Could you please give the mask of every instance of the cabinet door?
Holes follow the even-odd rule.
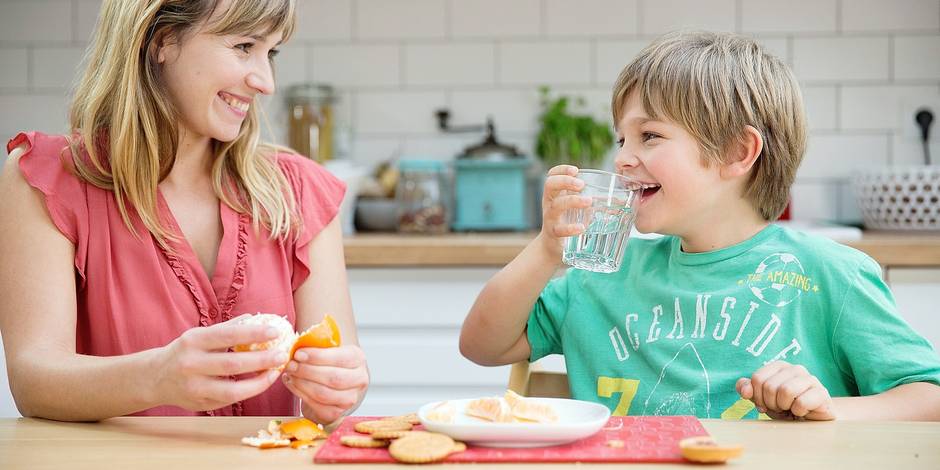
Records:
[[[935,350],[940,351],[940,268],[927,269],[915,268],[892,268],[887,271],[887,280],[895,296],[899,312],[912,327],[931,342]]]
[[[391,268],[379,269],[349,268],[350,289],[362,347],[366,354],[371,374],[371,387],[357,415],[390,415],[414,412],[423,404],[433,401],[503,394],[508,383],[509,367],[485,367],[474,364],[460,354],[458,345],[459,333],[463,320],[486,281],[496,273],[497,268]]]

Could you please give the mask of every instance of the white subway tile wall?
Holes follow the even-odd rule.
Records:
[[[482,136],[478,134],[442,135],[437,129],[433,114],[438,107],[450,107],[454,124],[482,124],[488,115],[494,118],[500,138],[530,153],[537,126],[539,107],[538,85],[547,84],[556,91],[584,97],[584,111],[609,120],[610,88],[621,68],[657,35],[670,30],[702,28],[750,34],[792,66],[802,86],[810,130],[809,148],[793,190],[793,216],[806,219],[856,222],[859,217],[849,183],[853,170],[873,165],[921,163],[924,156],[913,121],[913,111],[927,105],[940,114],[940,0],[546,0],[298,0],[298,24],[294,35],[277,60],[278,94],[262,101],[267,110],[273,138],[286,143],[286,116],[283,103],[287,86],[306,81],[328,81],[341,92],[337,113],[351,158],[368,164],[403,154],[446,160]],[[96,21],[100,0],[0,0],[0,135],[11,137],[20,130],[65,131],[69,90]],[[940,130],[935,127],[930,148],[940,161]]]

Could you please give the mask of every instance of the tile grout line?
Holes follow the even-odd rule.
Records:
[[[895,81],[895,36],[891,34],[888,38],[888,79],[889,83],[893,85]]]
[[[642,31],[643,15],[644,11],[643,6],[643,0],[636,0],[635,9],[636,16],[635,18],[636,36],[639,37],[642,35]]]
[[[843,11],[843,0],[837,0],[835,5],[836,9],[836,16],[835,20],[836,20],[835,30],[838,35],[842,35],[843,31],[843,23],[842,19]]]

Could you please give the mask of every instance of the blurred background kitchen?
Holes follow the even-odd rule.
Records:
[[[940,344],[940,131],[935,123],[940,112],[940,0],[475,0],[299,0],[296,34],[276,59],[277,94],[264,100],[269,127],[266,138],[309,154],[348,182],[350,190],[342,212],[354,307],[374,381],[360,414],[394,414],[412,411],[430,400],[494,394],[505,388],[509,368],[480,368],[459,357],[457,338],[461,320],[484,282],[526,244],[538,226],[539,177],[551,163],[574,160],[586,167],[611,168],[610,89],[621,68],[654,37],[677,28],[731,31],[753,36],[792,67],[802,86],[810,130],[809,146],[793,189],[787,222],[865,250],[883,265],[903,315],[936,346]],[[99,0],[0,0],[0,135],[9,138],[22,130],[65,133],[68,94],[100,8]],[[3,375],[0,385],[0,416],[17,416]],[[542,367],[562,367],[549,360]]]

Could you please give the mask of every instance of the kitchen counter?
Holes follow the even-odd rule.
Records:
[[[536,234],[532,232],[522,233],[452,233],[441,235],[406,235],[390,233],[380,234],[359,234],[346,238],[344,243],[347,267],[438,266],[503,266],[513,259]],[[926,233],[866,231],[860,239],[842,242],[871,255],[884,269],[902,267],[940,267],[940,232]]]
[[[267,426],[267,417],[123,417],[95,423],[67,423],[35,419],[0,419],[0,468],[19,469],[84,469],[123,468],[163,470],[173,468],[196,469],[216,468],[230,470],[256,468],[267,468],[280,470],[312,468],[315,449],[297,450],[287,448],[263,450],[240,445],[240,438]],[[791,422],[702,420],[704,426],[719,442],[743,444],[745,450],[742,458],[731,462],[731,467],[771,469],[894,468],[940,468],[940,423],[831,421],[827,422]],[[547,468],[545,464],[478,464],[434,464],[433,469],[501,468],[523,470]],[[630,464],[631,469],[649,469],[696,468],[690,465],[672,464]],[[624,468],[625,464],[603,465],[568,463],[554,464],[550,468],[582,468],[589,467]],[[353,468],[377,468],[381,466],[330,464],[315,467],[342,469]],[[406,467],[402,465],[388,464],[380,467]]]

